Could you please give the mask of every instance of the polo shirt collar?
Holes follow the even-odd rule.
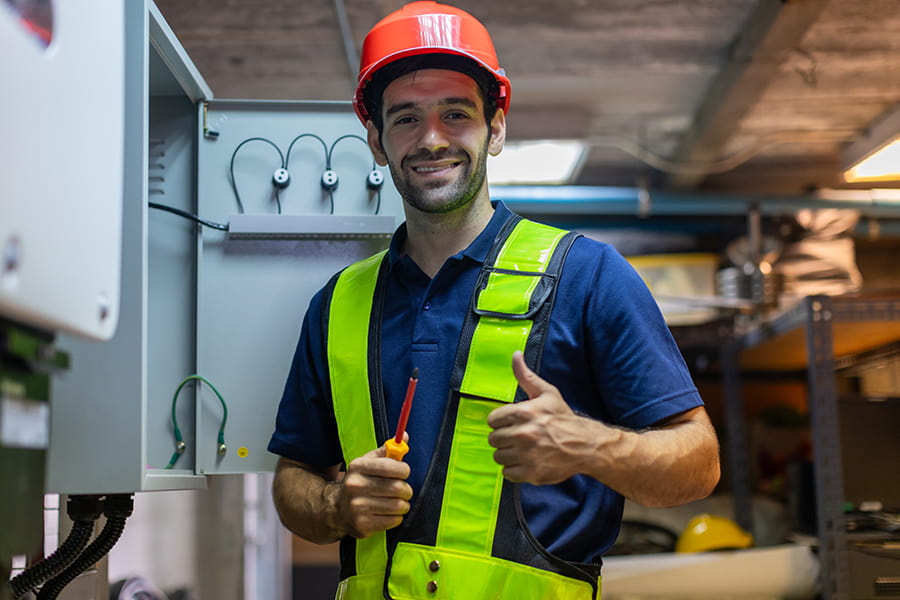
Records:
[[[479,235],[459,254],[482,264],[485,260],[492,246],[503,225],[512,213],[502,201],[491,201],[495,209],[489,222]],[[392,268],[404,256],[401,251],[407,236],[407,225],[405,221],[398,228],[392,237],[388,251],[389,263]]]

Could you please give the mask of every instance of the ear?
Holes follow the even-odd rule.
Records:
[[[379,139],[379,133],[373,122],[369,120],[366,125],[367,131],[367,141],[376,163],[381,166],[387,166],[388,161]]]
[[[505,115],[503,109],[498,109],[495,114],[491,122],[490,127],[491,137],[488,148],[489,154],[496,157],[502,150],[505,143],[506,128]]]

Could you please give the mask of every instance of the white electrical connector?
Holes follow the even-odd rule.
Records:
[[[339,181],[337,173],[333,169],[328,169],[323,172],[322,176],[321,181],[322,188],[326,191],[332,192],[336,190],[338,186]]]
[[[289,185],[290,181],[290,175],[286,168],[279,168],[274,171],[272,178],[273,184],[277,187],[281,189],[285,188]]]
[[[384,175],[380,171],[376,170],[372,170],[368,175],[366,181],[366,185],[369,190],[377,191],[381,189],[384,183]]]

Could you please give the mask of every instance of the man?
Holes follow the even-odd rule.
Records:
[[[599,598],[600,555],[616,540],[624,496],[648,506],[671,506],[707,496],[719,480],[718,444],[702,403],[655,302],[637,274],[612,248],[593,240],[518,218],[500,203],[490,202],[485,176],[487,155],[502,151],[511,90],[485,28],[468,13],[432,2],[413,2],[377,23],[364,42],[355,110],[366,125],[370,147],[379,164],[388,166],[404,202],[406,221],[395,234],[388,251],[344,269],[310,302],[269,449],[281,456],[272,493],[284,525],[302,537],[322,544],[341,539],[342,577],[338,598]],[[384,443],[393,432],[413,367],[420,375],[408,427],[410,451],[404,462],[387,457]]]

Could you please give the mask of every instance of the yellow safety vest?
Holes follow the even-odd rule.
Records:
[[[599,567],[571,564],[549,554],[532,536],[522,518],[517,486],[505,480],[488,443],[487,415],[499,406],[516,400],[518,385],[510,367],[512,351],[522,350],[529,365],[536,369],[560,270],[575,234],[513,216],[504,225],[482,269],[473,297],[472,308],[461,334],[451,395],[443,428],[425,483],[402,527],[358,540],[345,539],[342,549],[342,578],[336,598],[352,600],[383,598],[398,600],[430,599],[595,600],[600,596]],[[326,296],[327,356],[332,399],[343,455],[347,463],[381,445],[388,432],[376,433],[377,423],[385,421],[378,348],[386,251],[348,267],[334,279]]]

